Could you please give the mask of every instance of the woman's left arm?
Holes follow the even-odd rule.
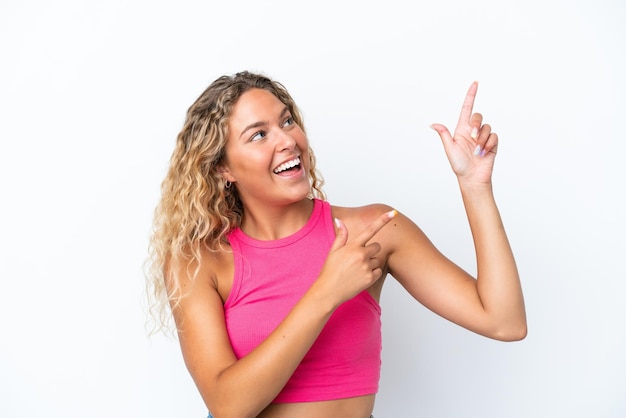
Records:
[[[417,299],[433,311],[468,329],[491,338],[506,341],[520,340],[526,336],[527,328],[524,301],[516,263],[493,194],[491,179],[498,143],[498,138],[489,125],[483,123],[482,114],[472,112],[478,83],[473,83],[468,91],[454,135],[443,125],[433,123],[432,128],[439,133],[452,168],[457,177],[474,242],[477,266],[477,278],[472,277],[440,253],[413,222],[403,216],[398,216],[394,223],[397,227],[388,232],[393,235],[388,263],[390,273]]]

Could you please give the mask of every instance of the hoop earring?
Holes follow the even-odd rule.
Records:
[[[229,181],[227,179],[224,185],[225,189],[229,189],[231,187],[232,183]]]

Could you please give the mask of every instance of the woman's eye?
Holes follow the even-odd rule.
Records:
[[[294,124],[295,123],[293,117],[291,117],[291,116],[287,118],[283,124],[283,126],[289,126]]]
[[[266,136],[266,133],[262,131],[260,131],[256,133],[250,138],[251,143],[252,142],[258,141],[262,139]]]

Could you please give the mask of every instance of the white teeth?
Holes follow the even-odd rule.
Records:
[[[300,158],[298,157],[293,160],[286,162],[282,164],[274,170],[274,173],[277,174],[281,172],[294,167],[300,164]]]

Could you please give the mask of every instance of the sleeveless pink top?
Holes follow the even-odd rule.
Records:
[[[260,241],[247,236],[239,229],[233,230],[228,236],[234,255],[235,274],[231,292],[224,305],[226,326],[233,349],[238,358],[244,357],[265,339],[285,317],[319,275],[335,236],[330,206],[327,202],[315,199],[312,215],[304,227],[292,235],[278,240]],[[279,403],[320,401],[374,394],[378,389],[381,361],[381,307],[366,290],[355,297],[341,305],[333,314],[317,339],[274,402]]]

